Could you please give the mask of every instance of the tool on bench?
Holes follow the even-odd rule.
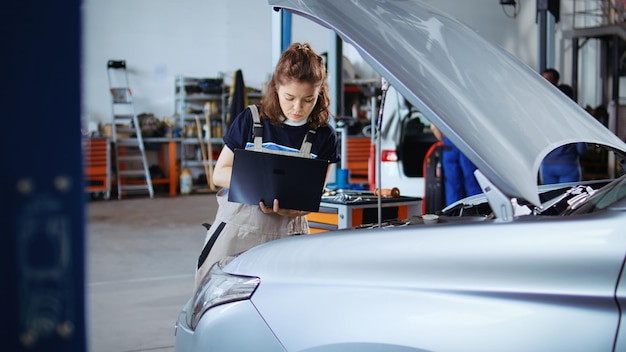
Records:
[[[400,190],[396,187],[392,187],[394,188],[382,188],[381,192],[381,196],[385,197],[398,198],[400,197]],[[375,189],[374,194],[376,197],[378,194],[378,189]]]
[[[378,188],[373,192],[351,191],[342,190],[332,191],[327,191],[323,194],[323,198],[330,200],[344,202],[372,201],[378,199]],[[400,198],[400,190],[396,187],[392,188],[383,188],[380,194],[382,198]]]

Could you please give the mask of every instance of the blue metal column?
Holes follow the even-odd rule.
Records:
[[[4,351],[86,351],[85,304],[85,252],[84,188],[82,170],[80,119],[80,0],[53,1],[25,0],[6,3],[0,24],[5,46],[0,61],[3,72],[3,91],[0,105],[2,121],[1,149],[2,153],[1,193],[2,207],[2,245],[0,249],[4,296],[0,330],[4,332],[2,344]]]
[[[336,169],[335,175],[337,188],[346,189],[349,185],[349,170],[347,167],[347,149],[348,127],[345,121],[341,120],[344,114],[344,99],[342,70],[343,50],[343,42],[339,36],[332,31],[329,31],[329,48],[327,57],[328,79],[328,84],[331,97],[330,108],[335,118],[337,131],[341,138],[341,160],[340,165],[335,165]]]
[[[292,14],[285,10],[281,10],[281,53],[288,48],[292,41]]]

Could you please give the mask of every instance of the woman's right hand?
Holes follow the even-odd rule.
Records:
[[[274,213],[282,216],[291,217],[305,216],[310,213],[306,211],[295,210],[289,209],[282,209],[279,207],[279,203],[278,199],[274,199],[273,203],[271,208],[266,206],[263,201],[259,202],[259,206],[262,212],[266,214],[270,214]]]

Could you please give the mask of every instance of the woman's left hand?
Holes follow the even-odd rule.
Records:
[[[272,208],[266,206],[263,202],[259,202],[259,207],[263,213],[268,214],[275,213],[282,216],[292,217],[303,216],[308,214],[309,212],[305,211],[286,209],[280,209],[278,199],[274,199]]]

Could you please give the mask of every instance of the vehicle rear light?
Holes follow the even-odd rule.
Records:
[[[382,150],[381,155],[381,161],[384,162],[396,162],[398,161],[398,157],[396,151],[394,150]]]
[[[375,160],[377,159],[375,156],[375,145],[372,144],[370,148],[369,166],[368,179],[369,189],[373,191],[376,189],[375,183],[376,181],[376,167]],[[398,162],[398,156],[395,150],[381,150],[381,162]]]

